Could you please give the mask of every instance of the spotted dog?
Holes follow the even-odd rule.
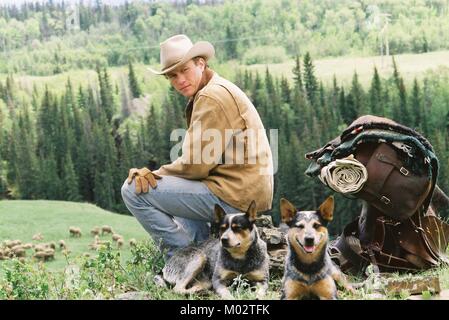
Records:
[[[178,250],[167,262],[163,270],[163,279],[170,284],[174,285],[174,291],[187,294],[194,293],[211,288],[224,299],[233,299],[232,295],[228,287],[236,277],[241,276],[255,286],[257,291],[256,296],[260,299],[264,297],[268,288],[269,268],[269,259],[266,244],[260,237],[255,222],[257,215],[256,204],[253,200],[246,212],[226,215],[225,211],[217,204],[214,209],[215,221],[213,225],[217,232],[218,238],[208,240],[197,246],[191,246]]]
[[[337,293],[336,282],[353,293],[352,287],[347,283],[344,275],[339,269],[331,260],[327,252],[327,247],[329,239],[327,224],[333,219],[334,204],[334,200],[332,196],[323,201],[318,210],[312,211],[298,211],[292,203],[282,197],[280,207],[282,221],[289,226],[287,235],[288,243],[288,253],[286,258],[284,274],[282,282],[282,292],[281,299],[305,299],[309,298],[330,299],[337,299]]]

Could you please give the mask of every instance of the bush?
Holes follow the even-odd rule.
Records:
[[[243,63],[248,65],[255,64],[281,63],[289,59],[284,48],[283,47],[265,46],[259,46],[261,47],[256,47],[249,50],[244,54],[243,59]]]
[[[164,265],[163,255],[155,245],[151,240],[138,244],[131,249],[132,257],[122,265],[120,257],[120,251],[108,245],[101,247],[96,256],[78,256],[71,258],[66,255],[67,265],[64,271],[49,272],[43,263],[36,263],[30,259],[23,262],[15,259],[2,262],[0,267],[4,269],[4,275],[0,274],[0,300],[6,299],[11,300],[56,299],[114,299],[117,295],[130,291],[145,291],[156,297],[163,299],[176,297],[181,299],[183,295],[175,295],[168,290],[161,289],[154,284],[153,277],[161,272]]]
[[[5,279],[0,285],[0,299],[17,299],[21,300],[38,299],[48,299],[50,291],[49,284],[51,280],[51,276],[46,271],[44,265],[40,265],[36,269],[29,264],[25,264],[17,260],[12,260],[5,266]]]

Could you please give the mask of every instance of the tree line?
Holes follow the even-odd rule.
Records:
[[[185,99],[170,88],[161,105],[148,104],[146,115],[131,121],[130,112],[119,107],[120,89],[112,82],[107,68],[98,66],[96,70],[98,80],[96,86],[74,88],[69,79],[63,92],[58,95],[48,88],[42,91],[34,89],[29,104],[20,103],[16,83],[12,75],[0,84],[0,97],[6,107],[0,110],[0,193],[4,198],[29,199],[44,199],[93,202],[103,208],[124,214],[128,213],[121,200],[120,189],[130,168],[146,166],[153,170],[170,161],[169,153],[173,143],[169,138],[172,129],[186,127],[184,115]],[[267,129],[279,129],[279,169],[275,177],[275,197],[271,214],[275,222],[279,221],[279,199],[284,196],[303,210],[316,208],[331,192],[316,179],[307,178],[304,173],[310,162],[303,157],[305,153],[316,149],[337,135],[358,116],[368,114],[384,116],[416,129],[431,141],[440,160],[439,183],[447,192],[449,184],[448,138],[449,128],[449,79],[436,73],[407,86],[394,62],[394,75],[383,80],[375,68],[369,88],[363,89],[355,73],[350,86],[344,87],[334,78],[333,85],[327,88],[315,75],[311,54],[297,57],[293,71],[294,79],[290,82],[284,77],[276,78],[267,70],[263,73],[238,71],[232,80],[246,92],[256,107]],[[360,212],[360,203],[337,195],[335,220],[331,225],[331,232],[335,234]],[[133,64],[128,63],[128,87],[133,98],[142,94],[138,80],[135,76]]]
[[[385,0],[372,1],[350,0],[336,1],[294,0],[272,1],[267,0],[201,1],[129,1],[117,6],[104,5],[100,0],[89,2],[80,0],[75,6],[62,2],[30,2],[20,5],[0,5],[0,47],[0,72],[7,73],[23,72],[34,75],[44,75],[55,74],[74,69],[93,68],[99,63],[104,66],[125,65],[130,58],[145,64],[157,63],[159,58],[159,43],[176,33],[185,33],[195,41],[202,40],[207,29],[207,38],[217,47],[217,57],[221,62],[235,59],[244,64],[283,62],[292,56],[310,52],[315,58],[348,55],[378,55],[382,37],[381,31],[387,23],[381,14],[389,14],[388,34],[390,54],[417,53],[448,49],[449,37],[449,3],[444,0],[415,1],[411,11],[409,1]]]

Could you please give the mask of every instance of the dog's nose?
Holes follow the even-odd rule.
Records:
[[[305,240],[305,245],[310,246],[314,245],[314,238],[312,237],[306,237]]]

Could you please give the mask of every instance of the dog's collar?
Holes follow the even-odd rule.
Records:
[[[311,263],[305,263],[298,259],[297,255],[293,248],[289,249],[288,265],[292,266],[297,271],[302,274],[316,274],[320,273],[324,268],[324,272],[326,272],[325,268],[326,264],[326,257],[327,245],[319,256],[317,260]]]
[[[310,285],[314,283],[327,277],[328,273],[328,271],[325,265],[324,264],[318,273],[309,274],[309,273],[302,272],[292,265],[290,265],[288,269],[289,269],[289,277],[293,280],[301,282],[307,285]]]
[[[243,274],[253,271],[261,267],[265,262],[266,258],[263,250],[259,245],[259,238],[257,235],[246,252],[243,259],[237,259],[233,257],[225,248],[221,248],[220,258],[221,262],[225,268],[231,270],[236,271]]]

